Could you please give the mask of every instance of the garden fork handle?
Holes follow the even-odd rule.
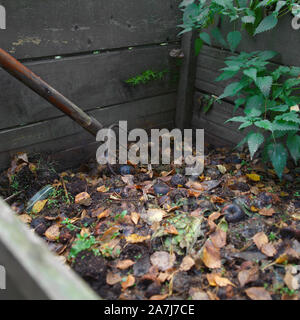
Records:
[[[64,113],[75,121],[81,126],[93,135],[97,136],[98,131],[103,128],[103,125],[94,118],[90,116],[60,93],[52,87],[17,60],[4,50],[0,48],[0,66],[6,71],[19,80],[24,84],[49,102]]]

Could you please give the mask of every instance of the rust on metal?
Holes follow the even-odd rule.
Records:
[[[0,48],[0,66],[5,70],[24,84],[49,102],[64,113],[75,121],[81,126],[89,132],[95,136],[96,136],[98,131],[103,128],[102,124],[94,118],[90,116],[77,106],[48,84],[38,76],[4,50]]]

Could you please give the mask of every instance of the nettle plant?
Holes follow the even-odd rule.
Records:
[[[277,174],[281,178],[286,165],[289,152],[296,164],[300,158],[299,113],[300,93],[299,89],[300,81],[300,68],[280,66],[275,71],[269,61],[277,54],[271,51],[244,53],[226,59],[226,67],[222,69],[223,73],[215,81],[228,80],[232,81],[225,89],[224,93],[214,101],[236,96],[235,105],[235,110],[242,106],[245,115],[229,119],[228,121],[242,122],[239,129],[243,131],[246,127],[250,131],[239,145],[247,143],[252,158],[259,148],[264,144],[263,160],[270,160]],[[195,50],[197,55],[204,44],[212,45],[212,37],[224,48],[229,49],[233,54],[242,40],[242,31],[246,30],[252,37],[272,29],[278,24],[279,18],[289,13],[295,16],[300,15],[300,0],[285,1],[271,0],[209,0],[184,0],[180,5],[184,14],[181,34],[193,30],[199,30],[199,35],[195,43]],[[226,20],[232,23],[234,29],[224,36],[216,24],[217,19]],[[213,104],[211,100],[205,111]],[[209,28],[209,33],[202,30]],[[241,80],[231,80],[236,77]]]
[[[223,72],[215,81],[229,80],[234,77],[239,77],[240,80],[231,83],[225,88],[224,92],[218,99],[222,99],[230,97],[236,97],[235,102],[235,112],[240,106],[244,106],[244,116],[237,116],[232,118],[227,121],[240,122],[240,130],[247,128],[251,129],[239,145],[240,146],[247,143],[252,158],[259,148],[264,142],[264,160],[270,160],[278,176],[281,178],[288,159],[288,151],[296,164],[300,158],[300,136],[298,135],[300,122],[299,112],[300,94],[300,67],[295,67],[279,66],[274,70],[269,60],[273,58],[277,53],[272,51],[258,51],[249,53],[243,52],[236,56],[228,57],[225,62],[227,66],[223,68]]]

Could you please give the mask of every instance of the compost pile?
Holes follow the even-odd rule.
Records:
[[[187,178],[184,174],[184,168],[173,165],[134,166],[130,164],[114,167],[115,175],[107,166],[99,165],[93,159],[78,169],[57,173],[53,163],[39,155],[16,154],[10,168],[0,175],[0,194],[9,203],[20,219],[29,226],[46,241],[51,250],[61,256],[62,262],[68,264],[104,299],[140,299],[173,300],[180,299],[201,300],[246,299],[261,300],[269,299],[298,300],[300,283],[300,169],[290,163],[285,170],[282,181],[278,180],[274,171],[262,165],[258,159],[251,161],[246,152],[234,153],[228,149],[215,149],[208,145],[206,149],[205,169],[202,175],[193,180]],[[32,204],[27,202],[42,189]]]

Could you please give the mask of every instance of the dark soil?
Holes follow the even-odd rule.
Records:
[[[300,170],[290,163],[286,169],[284,179],[279,181],[273,171],[261,165],[257,160],[251,161],[246,153],[234,153],[230,150],[208,147],[206,151],[205,172],[193,182],[184,176],[184,167],[177,167],[173,165],[155,166],[149,171],[147,167],[137,166],[114,166],[115,175],[105,166],[100,166],[93,159],[78,169],[57,173],[54,165],[41,157],[15,157],[9,170],[0,174],[0,196],[6,199],[22,220],[27,222],[34,231],[47,241],[51,250],[64,257],[66,262],[104,299],[223,299],[255,299],[259,297],[275,299],[299,299],[299,288],[295,283],[299,280],[300,240]],[[26,212],[27,201],[46,185],[52,185],[55,190],[41,209]],[[78,195],[83,193],[92,200],[85,205],[78,201]],[[155,261],[154,252],[161,254],[161,258]],[[52,230],[55,225],[59,227],[54,234]],[[170,257],[164,261],[166,252]]]

